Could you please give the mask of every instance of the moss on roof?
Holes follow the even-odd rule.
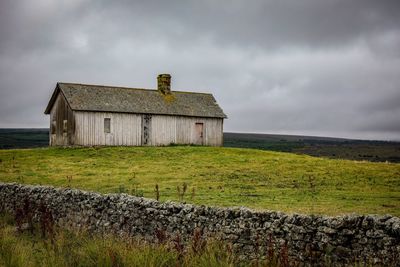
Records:
[[[49,114],[58,92],[62,92],[66,99],[72,110],[83,111],[116,112],[172,115],[225,118],[227,117],[217,103],[212,94],[188,92],[171,91],[171,95],[163,95],[157,90],[106,86],[82,84],[66,83],[58,83],[51,99],[46,109],[45,114]]]

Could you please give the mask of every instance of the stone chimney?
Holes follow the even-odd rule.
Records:
[[[171,75],[169,74],[159,74],[157,78],[157,81],[158,91],[165,95],[170,94],[171,94]]]

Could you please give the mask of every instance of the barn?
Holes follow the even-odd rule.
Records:
[[[176,91],[171,91],[171,76],[167,74],[160,74],[157,78],[157,89],[145,89],[69,83],[57,83],[57,84],[44,113],[50,115],[50,125],[49,142],[50,146],[163,146],[173,144],[191,144],[213,146],[221,146],[223,142],[223,123],[226,116],[215,100],[212,94]]]

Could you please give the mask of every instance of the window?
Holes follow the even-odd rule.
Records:
[[[67,120],[63,120],[63,132],[66,133],[67,131],[67,124],[68,126]]]
[[[56,122],[54,119],[51,124],[51,134],[56,134]]]
[[[109,118],[104,118],[104,133],[111,133],[111,119]]]

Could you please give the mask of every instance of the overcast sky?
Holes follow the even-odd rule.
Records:
[[[157,73],[171,73],[173,90],[212,92],[229,118],[225,123],[224,131],[316,135],[367,139],[400,140],[400,1],[372,0],[281,0],[277,1],[257,0],[228,1],[202,0],[163,1],[39,0],[32,1],[0,0],[0,127],[48,127],[49,119],[43,112],[57,81],[149,88],[155,88]]]

